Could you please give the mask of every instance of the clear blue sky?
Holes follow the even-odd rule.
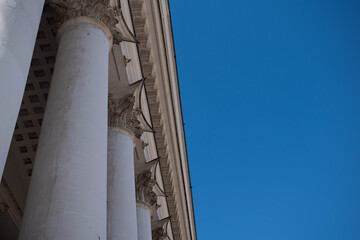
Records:
[[[219,239],[240,240],[360,240],[360,1],[340,0],[310,0],[304,1],[282,0],[230,0],[170,0],[183,110],[194,201],[198,239],[203,240]]]

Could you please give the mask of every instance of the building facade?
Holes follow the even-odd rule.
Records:
[[[196,240],[196,233],[185,139],[170,15],[168,0],[0,0],[0,174],[2,178],[0,188],[0,240],[22,239],[37,240],[43,239],[60,240],[68,239],[149,240],[167,239],[174,240]]]

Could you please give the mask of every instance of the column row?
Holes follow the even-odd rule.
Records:
[[[34,166],[26,203],[19,239],[109,239],[131,239],[152,240],[151,225],[152,206],[156,203],[156,195],[151,191],[155,181],[150,179],[148,172],[141,174],[135,187],[134,160],[134,139],[139,136],[139,123],[136,119],[132,95],[119,99],[108,99],[108,60],[113,38],[112,31],[116,23],[116,13],[104,5],[94,1],[85,1],[85,4],[73,4],[77,1],[53,1],[56,7],[62,11],[63,23],[58,31],[57,37],[59,42],[57,57],[50,89]],[[1,114],[0,139],[0,178],[2,174],[26,80],[42,10],[44,0],[12,1],[0,1],[0,16],[5,20],[0,22],[0,78],[4,87],[0,88],[0,111],[7,114]]]

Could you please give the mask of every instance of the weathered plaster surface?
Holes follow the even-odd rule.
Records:
[[[32,177],[27,200],[19,239],[50,239],[54,240],[73,239],[86,239],[93,240],[106,239],[106,216],[107,152],[107,99],[108,53],[109,41],[108,37],[100,27],[88,22],[73,21],[73,24],[67,24],[67,29],[63,29],[59,44],[57,58],[47,104]]]
[[[135,184],[134,167],[134,145],[133,136],[127,131],[123,131],[120,129],[110,127],[108,133],[108,170],[107,207],[108,212],[107,217],[107,240],[120,240],[137,239],[136,216]]]

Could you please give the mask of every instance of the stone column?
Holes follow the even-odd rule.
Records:
[[[24,1],[16,0],[1,0],[0,3],[0,114],[0,178],[1,178],[6,160],[23,95],[27,78],[34,47],[43,8],[44,0],[28,0]]]
[[[134,97],[130,95],[120,99],[109,99],[109,118],[108,141],[108,185],[107,194],[108,198],[107,231],[107,240],[137,240],[136,204],[135,191],[134,160],[134,147],[135,137],[141,137],[141,132],[137,118],[139,112],[134,107]]]
[[[64,16],[65,23],[61,26],[58,32],[59,43],[57,57],[45,113],[32,176],[19,237],[20,240],[37,239],[63,240],[67,239],[90,240],[106,240],[106,195],[107,173],[107,114],[109,46],[112,38],[106,19],[113,19],[101,5],[88,3],[75,5],[76,10],[69,8],[69,14]],[[70,1],[62,1],[66,8]]]
[[[137,202],[136,206],[137,218],[137,226],[138,236],[138,240],[152,240],[151,221],[151,212],[152,212],[151,208],[147,203],[141,202]]]
[[[152,240],[151,221],[152,210],[152,206],[156,204],[157,200],[157,195],[153,192],[153,188],[157,182],[155,180],[150,178],[151,174],[150,171],[146,171],[142,173],[137,177],[136,188],[136,192],[137,202],[136,206],[137,216],[137,224],[138,240]]]

